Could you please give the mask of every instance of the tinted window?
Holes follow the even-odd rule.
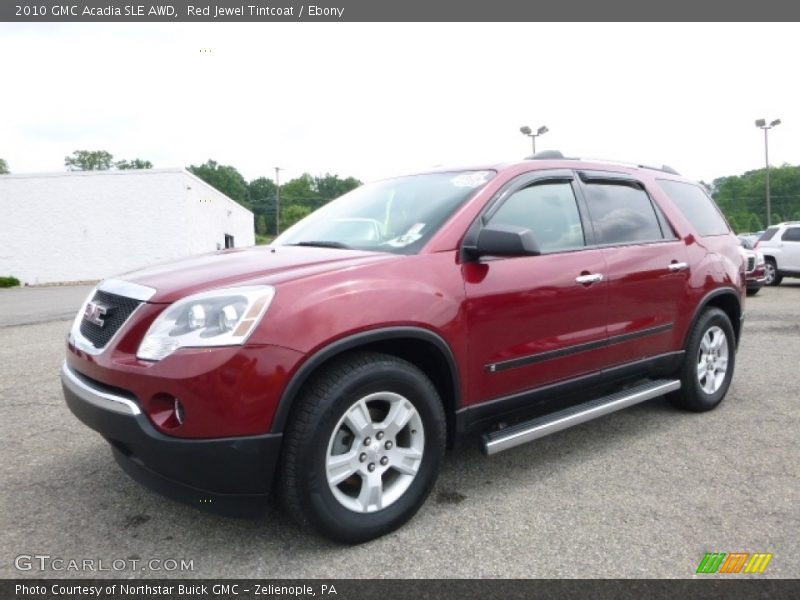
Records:
[[[490,218],[489,223],[512,225],[523,227],[532,231],[542,252],[551,252],[572,249],[584,246],[584,236],[576,201],[571,185],[567,183],[552,183],[529,186],[511,195]]]
[[[599,183],[588,183],[586,187],[589,212],[599,244],[614,244],[653,241],[663,239],[657,217],[648,195],[641,189],[626,185]]]
[[[714,202],[701,187],[688,183],[666,180],[659,180],[659,184],[695,229],[700,236],[724,235],[730,232],[729,228],[724,218]]]
[[[792,227],[786,229],[783,234],[781,239],[784,241],[793,241],[795,242],[800,241],[800,227]]]
[[[759,239],[759,241],[768,241],[772,239],[778,231],[778,227],[770,227],[763,233]]]

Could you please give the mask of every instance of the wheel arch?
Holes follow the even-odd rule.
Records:
[[[741,334],[743,316],[740,296],[738,292],[732,288],[722,288],[708,293],[699,303],[693,315],[688,329],[684,337],[684,341],[683,346],[685,347],[694,325],[699,317],[706,308],[711,307],[715,307],[720,309],[726,313],[731,322],[734,331],[736,344],[738,346]]]
[[[294,404],[313,375],[333,360],[353,351],[371,350],[399,357],[413,364],[425,373],[439,392],[447,419],[448,440],[452,440],[454,429],[454,415],[460,404],[461,393],[460,376],[454,353],[447,342],[437,333],[422,327],[400,326],[369,330],[339,339],[323,347],[308,358],[292,376],[282,395],[272,423],[271,433],[279,433],[284,431]]]

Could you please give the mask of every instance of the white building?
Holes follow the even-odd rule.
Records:
[[[17,277],[23,284],[97,280],[144,266],[228,247],[252,246],[254,242],[254,214],[184,169],[149,169],[140,170],[73,172],[0,176],[0,275]]]

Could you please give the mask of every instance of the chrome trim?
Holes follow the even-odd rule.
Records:
[[[71,328],[68,338],[69,343],[85,353],[92,355],[98,355],[111,346],[126,326],[141,308],[142,304],[136,307],[108,341],[103,348],[97,348],[80,332],[80,328],[86,308],[93,300],[97,290],[133,299],[145,303],[156,293],[156,289],[141,285],[111,278],[103,280],[91,291],[78,312]]]
[[[678,380],[659,380],[588,402],[584,405],[571,408],[509,428],[508,432],[501,431],[483,436],[483,450],[488,456],[588,421],[617,411],[679,389],[682,383]]]
[[[156,294],[156,289],[147,286],[116,279],[104,279],[97,287],[98,290],[117,295],[145,302],[149,301]]]
[[[672,272],[676,272],[681,271],[688,269],[688,263],[684,262],[675,262],[677,263],[672,263],[668,265],[668,269]]]
[[[81,399],[86,402],[96,407],[116,413],[135,416],[141,414],[141,410],[137,404],[131,400],[123,397],[105,392],[94,388],[80,378],[64,361],[61,371],[61,380],[64,386]]]
[[[103,348],[97,348],[80,332],[80,328],[87,301],[78,314],[71,330],[70,331],[68,340],[73,346],[86,353],[95,356],[100,354],[110,347],[133,318],[145,303],[141,304],[134,309],[125,321],[108,341]],[[92,292],[92,297],[94,296],[94,292]]]
[[[603,279],[603,275],[599,273],[594,274],[590,274],[577,276],[575,280],[577,284],[589,284],[601,281]]]

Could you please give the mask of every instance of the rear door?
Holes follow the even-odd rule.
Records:
[[[463,265],[467,300],[465,304],[470,337],[469,346],[470,384],[478,392],[472,396],[475,401],[497,398],[602,369],[606,361],[605,355],[607,288],[604,249],[588,249],[584,221],[575,189],[574,172],[564,171],[541,172],[518,179],[504,191],[482,219],[484,223],[515,225],[531,229],[541,249],[542,255],[519,257],[484,257],[478,262],[468,262]]]
[[[608,360],[611,365],[618,365],[674,351],[675,328],[679,318],[679,312],[689,277],[688,255],[684,242],[678,238],[648,193],[643,182],[625,173],[581,171],[580,181],[596,243],[601,248],[607,271],[608,316]]]

